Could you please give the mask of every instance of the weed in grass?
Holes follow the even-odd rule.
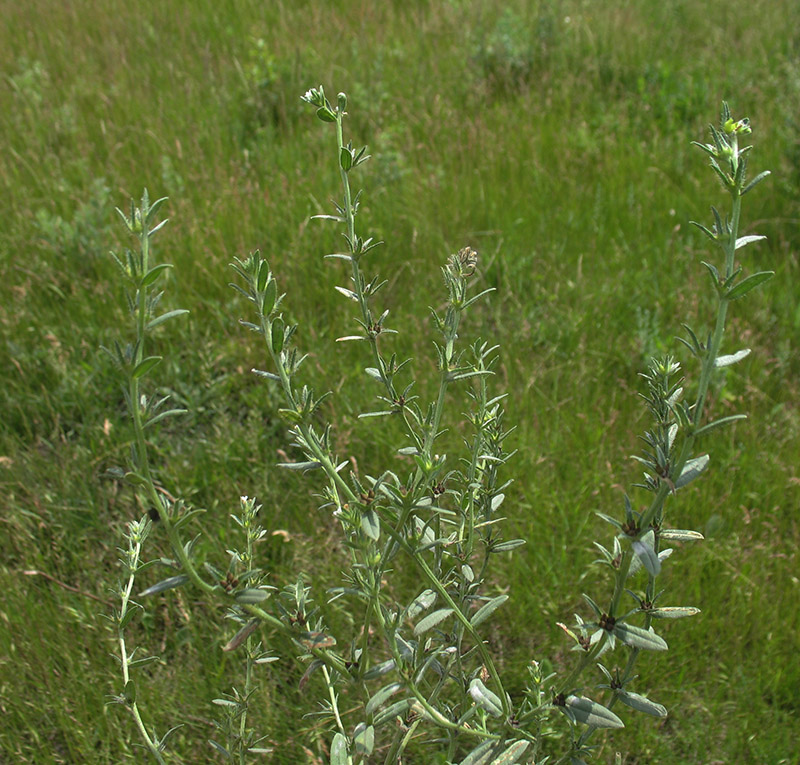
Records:
[[[253,725],[253,700],[264,666],[288,651],[305,669],[299,685],[318,698],[314,715],[327,739],[331,763],[396,762],[419,751],[447,762],[583,762],[596,748],[589,742],[596,730],[623,728],[617,705],[661,719],[667,708],[645,695],[635,675],[641,653],[667,651],[660,624],[699,613],[694,606],[664,605],[657,583],[674,544],[702,540],[700,532],[666,525],[667,506],[706,470],[710,459],[700,448],[707,435],[744,418],[734,412],[709,421],[707,404],[712,377],[748,357],[750,349],[721,353],[728,308],[773,276],[767,270],[743,276],[736,251],[765,237],[739,234],[742,197],[769,174],[746,178],[747,148],[738,142],[751,132],[748,120],[734,120],[724,104],[719,128],[711,126],[712,143],[699,145],[732,200],[729,215],[713,210],[712,225],[696,224],[722,255],[704,263],[717,307],[712,330],[706,334],[687,325],[683,342],[699,367],[695,391],[686,393],[680,364],[669,356],[653,359],[644,375],[643,400],[651,421],[637,459],[645,473],[638,487],[651,497],[638,510],[626,494],[620,515],[600,514],[615,530],[610,547],[595,541],[610,591],[602,598],[583,595],[586,616],[561,626],[577,655],[572,661],[530,656],[524,678],[506,678],[485,630],[510,596],[492,585],[493,564],[526,542],[502,534],[512,483],[506,474],[514,456],[504,397],[490,390],[498,368],[498,347],[482,339],[461,343],[462,323],[494,290],[470,291],[479,266],[477,253],[468,247],[451,256],[442,270],[446,296],[441,306],[430,311],[438,382],[429,402],[410,362],[387,347],[396,331],[378,300],[388,282],[366,274],[362,266],[379,243],[355,227],[362,195],[351,190],[350,177],[370,156],[344,140],[345,94],[330,103],[320,86],[302,97],[335,132],[342,198],[331,214],[315,216],[343,225],[345,248],[326,257],[345,266],[350,280],[336,290],[358,307],[355,332],[338,339],[365,349],[367,377],[379,388],[377,409],[359,414],[365,425],[388,421],[398,455],[388,469],[372,453],[340,459],[325,407],[329,396],[297,381],[308,357],[294,344],[298,326],[287,319],[287,301],[268,262],[256,252],[232,264],[239,280],[232,286],[250,302],[254,315],[242,324],[263,340],[271,368],[254,372],[282,394],[279,412],[296,451],[279,466],[293,474],[321,475],[317,495],[338,529],[346,564],[343,581],[328,588],[328,605],[317,605],[305,577],[277,588],[262,565],[257,548],[268,537],[269,510],[244,495],[232,519],[244,540],[241,548],[228,541],[225,564],[216,559],[189,528],[202,520],[201,531],[214,532],[211,518],[163,489],[148,438],[154,426],[183,411],[171,407],[168,396],[148,395],[143,387],[163,359],[149,352],[151,332],[185,310],[158,311],[162,294],[155,285],[170,266],[151,262],[151,239],[165,223],[155,223],[163,198],[151,204],[147,194],[121,218],[139,248],[117,259],[126,287],[134,339],[108,351],[123,374],[135,437],[124,478],[137,492],[149,515],[127,526],[119,607],[113,615],[123,685],[112,700],[129,710],[151,757],[162,763],[177,726],[160,736],[147,727],[140,712],[133,670],[159,660],[130,651],[125,635],[142,606],[132,600],[136,577],[152,566],[167,567],[170,575],[140,592],[140,599],[188,586],[222,607],[237,629],[222,650],[242,654],[243,675],[215,704],[223,709],[211,746],[225,759],[240,762],[270,751]],[[155,528],[169,546],[162,557],[142,563],[142,547]],[[365,389],[362,406],[372,397]]]

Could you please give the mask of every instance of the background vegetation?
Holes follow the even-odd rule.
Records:
[[[309,369],[334,388],[339,451],[355,454],[365,469],[388,449],[357,419],[364,359],[331,341],[353,329],[350,307],[332,289],[341,268],[320,259],[337,246],[332,228],[309,221],[338,190],[328,136],[298,99],[313,84],[349,93],[355,143],[367,142],[375,158],[359,177],[366,190],[361,222],[388,245],[375,252],[371,268],[390,278],[399,345],[431,369],[427,309],[442,294],[439,267],[449,253],[469,244],[482,254],[482,280],[500,291],[472,320],[471,330],[504,346],[499,384],[510,390],[509,418],[518,422],[515,484],[505,504],[508,534],[531,542],[507,561],[496,589],[511,592],[492,639],[506,666],[548,656],[560,668],[567,646],[555,623],[578,611],[583,578],[599,577],[590,540],[609,531],[593,512],[616,507],[639,472],[629,459],[644,421],[637,376],[651,353],[672,349],[693,369],[675,339],[681,321],[710,315],[699,285],[706,240],[687,225],[723,198],[710,190],[703,156],[688,143],[703,139],[723,97],[755,126],[752,172],[771,168],[773,177],[745,200],[745,230],[769,235],[768,243],[742,251],[747,270],[776,269],[777,277],[728,322],[738,346],[757,349],[713,390],[712,411],[751,416],[711,444],[712,470],[673,508],[672,524],[702,530],[710,541],[682,551],[665,576],[673,602],[699,606],[704,614],[668,629],[669,653],[640,661],[643,682],[671,712],[664,723],[634,718],[622,732],[605,736],[598,762],[621,750],[629,763],[795,763],[800,695],[798,392],[800,161],[800,6],[787,0],[478,1],[166,0],[155,3],[0,1],[0,400],[0,762],[118,762],[138,759],[133,726],[104,696],[119,688],[101,603],[116,577],[120,528],[140,512],[128,491],[102,474],[124,460],[130,434],[117,378],[97,347],[115,336],[122,311],[107,250],[124,246],[112,209],[148,186],[153,198],[168,194],[170,224],[159,237],[157,257],[177,264],[165,301],[193,312],[160,336],[169,360],[159,378],[191,412],[161,428],[155,443],[166,488],[207,509],[221,533],[206,542],[224,551],[223,533],[242,493],[260,497],[272,535],[262,554],[279,585],[300,568],[316,582],[336,580],[345,557],[330,541],[335,530],[300,477],[274,471],[284,440],[269,389],[245,371],[262,363],[260,347],[235,324],[243,309],[227,286],[227,263],[257,246],[268,255],[313,358]],[[183,740],[197,740],[195,762],[209,759],[210,699],[228,688],[238,667],[219,650],[221,636],[189,591],[156,605],[136,636],[170,660],[152,672],[142,705],[161,730],[184,721]],[[324,749],[304,711],[295,667],[269,667],[259,723],[286,762],[319,762]],[[73,593],[30,571],[40,570],[80,590]]]

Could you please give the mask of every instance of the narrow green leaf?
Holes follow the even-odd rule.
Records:
[[[129,471],[124,474],[124,479],[128,484],[133,486],[142,485],[147,483],[147,479],[135,472]]]
[[[284,340],[284,323],[280,318],[276,318],[273,322],[271,328],[271,333],[272,349],[275,354],[280,354],[283,348]]]
[[[227,760],[231,760],[231,756],[227,749],[226,749],[215,741],[210,739],[209,738],[208,742],[214,750],[223,755]]]
[[[266,285],[261,305],[261,312],[264,317],[269,316],[275,306],[277,299],[277,284],[274,279],[269,279]]]
[[[154,318],[146,326],[146,330],[150,330],[164,323],[172,318],[190,313],[189,309],[174,309],[176,310],[169,311]]]
[[[598,728],[623,728],[624,724],[620,718],[604,706],[587,698],[570,695],[566,700],[566,706],[576,721]]]
[[[498,717],[502,715],[503,711],[501,702],[497,695],[487,688],[479,678],[476,678],[471,681],[469,688],[470,695],[478,705],[492,716]]]
[[[402,683],[396,682],[383,687],[374,694],[367,702],[365,709],[367,716],[371,715],[385,703],[388,699],[402,688]]]
[[[742,196],[751,190],[755,186],[762,181],[772,173],[769,171],[763,171],[758,175],[751,180],[741,191],[740,196]]]
[[[667,717],[667,709],[662,705],[654,702],[639,694],[622,690],[617,690],[619,701],[636,710],[655,717],[662,718]]]
[[[128,704],[134,704],[136,700],[136,687],[135,682],[130,678],[125,685],[123,691],[123,695],[125,699]]]
[[[151,356],[142,360],[132,371],[132,377],[135,379],[141,378],[163,360],[161,356]]]
[[[142,279],[141,286],[143,288],[150,286],[167,270],[173,268],[172,264],[163,263],[156,266],[149,270]]]
[[[615,625],[613,633],[620,641],[632,647],[644,650],[649,650],[660,651],[669,649],[667,643],[650,628],[649,630],[622,622]]]
[[[763,271],[752,274],[741,281],[726,293],[726,298],[731,301],[740,299],[752,290],[770,279],[774,276],[775,271]]]
[[[693,435],[697,436],[704,435],[725,425],[740,420],[748,419],[746,414],[738,414],[721,418],[702,427],[695,431]]]
[[[170,577],[146,589],[140,593],[140,597],[144,597],[160,593],[172,589],[176,588],[181,586],[189,581],[189,576],[185,574]]]
[[[349,171],[352,166],[353,160],[352,154],[346,147],[342,147],[340,151],[340,166],[345,172]]]
[[[450,616],[453,612],[453,608],[443,608],[435,611],[424,618],[418,623],[414,629],[414,635],[417,636],[423,634]]]
[[[267,284],[270,273],[268,263],[262,260],[259,265],[257,279],[257,290],[260,292],[264,291]]]
[[[160,656],[148,656],[140,659],[136,659],[128,663],[128,668],[139,668],[157,662],[161,661]]]
[[[715,367],[719,368],[732,365],[747,357],[751,353],[750,349],[743,349],[733,354],[718,356],[715,360]]]
[[[185,414],[189,411],[185,409],[170,409],[172,410],[167,410],[156,415],[144,423],[143,427],[147,428],[169,417]]]
[[[348,765],[348,751],[347,740],[343,734],[339,732],[337,732],[334,737],[331,746],[331,750],[330,765]]]
[[[509,595],[501,595],[492,599],[481,606],[471,619],[470,622],[473,627],[476,627],[490,617],[494,612],[499,607],[508,600]]]
[[[491,553],[496,553],[509,552],[528,543],[523,539],[513,539],[493,545],[490,550]]]

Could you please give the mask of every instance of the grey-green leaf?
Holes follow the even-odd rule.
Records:
[[[495,610],[508,600],[509,595],[501,595],[492,599],[479,608],[477,612],[473,616],[470,621],[472,626],[476,627],[491,616]]]
[[[642,564],[651,576],[658,576],[661,570],[661,562],[658,555],[654,549],[654,543],[655,539],[653,531],[649,531],[642,539],[633,542],[632,547]]]
[[[377,514],[373,509],[369,509],[361,516],[361,528],[365,535],[374,541],[378,541],[380,537],[380,520]]]
[[[688,460],[685,464],[680,475],[675,482],[675,488],[678,489],[687,485],[698,477],[707,467],[709,460],[708,454]]]
[[[367,703],[365,710],[367,715],[371,715],[378,709],[393,695],[399,691],[402,687],[401,683],[395,682],[383,687],[372,696]]]
[[[748,235],[737,238],[735,245],[735,249],[738,249],[750,243],[766,239],[766,236],[760,235]]]
[[[167,578],[141,592],[139,597],[143,597],[160,593],[168,590],[176,588],[181,586],[189,581],[189,576],[184,574],[179,575]]]
[[[659,533],[660,539],[668,541],[680,541],[684,542],[691,541],[700,541],[704,540],[704,536],[699,532],[693,530],[677,529],[662,529]]]
[[[650,628],[649,630],[632,625],[623,622],[616,624],[613,630],[613,634],[622,642],[632,647],[647,650],[651,650],[660,651],[669,649],[667,643]]]
[[[374,728],[372,725],[366,726],[362,723],[355,729],[353,741],[356,754],[361,754],[368,757],[372,754],[374,747]]]
[[[470,684],[469,691],[470,695],[479,706],[491,715],[495,717],[501,716],[503,712],[502,704],[497,695],[487,688],[479,678],[474,678]]]
[[[480,743],[461,761],[460,765],[491,765],[498,750],[498,742],[494,740],[487,740]]]
[[[598,728],[621,728],[625,726],[620,718],[604,706],[587,698],[571,695],[566,700],[566,704],[574,717],[577,721]]]
[[[414,630],[414,635],[417,636],[423,634],[450,616],[453,612],[453,608],[443,608],[435,611],[424,618],[417,624]]]
[[[253,605],[261,603],[269,598],[270,593],[262,589],[252,588],[248,588],[237,593],[235,597],[236,602],[243,604],[251,604]]]
[[[666,619],[674,619],[692,616],[700,613],[700,609],[693,607],[660,607],[649,611],[650,615],[655,618]]]
[[[161,362],[162,358],[161,356],[151,356],[144,359],[136,365],[132,372],[132,376],[135,380],[143,376]]]
[[[531,742],[523,740],[519,740],[514,742],[496,758],[492,761],[491,765],[512,765],[518,762],[519,758],[525,753]]]
[[[747,277],[734,286],[726,295],[728,300],[736,300],[743,297],[756,287],[772,278],[774,271],[758,272]]]
[[[639,694],[622,690],[618,690],[618,696],[621,702],[636,710],[656,717],[663,718],[667,717],[667,709],[662,705],[654,702]]]
[[[331,746],[331,750],[330,765],[348,765],[348,753],[347,740],[343,734],[339,732],[337,732],[334,737]]]
[[[436,600],[436,593],[432,590],[426,589],[416,597],[412,603],[407,607],[407,617],[413,620],[421,613],[433,605]]]

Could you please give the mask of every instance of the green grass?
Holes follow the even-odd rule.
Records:
[[[507,667],[548,655],[559,668],[568,658],[556,621],[567,620],[603,573],[591,569],[593,539],[609,535],[593,511],[614,511],[639,472],[629,459],[644,421],[635,391],[648,354],[681,348],[673,339],[684,320],[705,327],[704,239],[687,224],[724,200],[709,185],[702,155],[692,148],[727,97],[735,114],[751,116],[756,130],[752,168],[773,170],[773,177],[745,199],[745,230],[769,235],[768,243],[743,250],[745,270],[774,269],[778,277],[730,317],[728,351],[751,346],[756,352],[712,391],[715,413],[746,412],[751,418],[708,444],[714,469],[672,506],[671,523],[707,532],[709,542],[679,551],[664,577],[670,602],[696,604],[704,614],[668,629],[669,653],[640,661],[642,684],[671,711],[663,724],[633,717],[625,730],[602,739],[599,763],[621,750],[629,763],[794,762],[800,697],[798,398],[800,158],[800,10],[795,3],[754,0],[647,2],[338,2],[163,2],[150,6],[97,0],[90,9],[50,0],[0,4],[0,203],[0,497],[0,762],[135,762],[134,728],[117,707],[104,708],[105,695],[118,691],[103,605],[21,572],[35,568],[103,599],[117,575],[115,547],[124,521],[139,513],[129,493],[101,475],[124,460],[130,435],[118,382],[98,346],[113,339],[122,314],[108,249],[125,247],[112,210],[147,185],[153,196],[169,195],[168,223],[155,256],[177,264],[165,301],[194,312],[159,338],[169,362],[160,378],[192,412],[161,429],[155,446],[166,487],[208,510],[224,532],[241,493],[260,497],[270,526],[290,534],[271,538],[264,557],[280,583],[300,567],[321,583],[336,579],[344,559],[334,544],[334,527],[301,479],[272,470],[284,441],[273,395],[245,371],[262,363],[260,349],[235,323],[243,308],[229,288],[228,261],[258,247],[269,256],[312,359],[307,372],[339,392],[332,407],[341,453],[354,453],[364,471],[386,454],[391,442],[357,421],[364,359],[331,341],[352,329],[351,309],[331,288],[345,277],[320,256],[337,248],[337,233],[308,219],[338,192],[328,136],[302,107],[299,97],[312,84],[349,92],[355,141],[368,143],[374,156],[363,174],[362,226],[386,243],[370,265],[393,282],[388,304],[402,333],[396,343],[431,371],[427,305],[437,303],[445,255],[468,244],[480,250],[485,284],[500,290],[465,330],[503,343],[499,382],[509,390],[509,418],[518,423],[514,486],[506,502],[508,534],[529,538],[529,546],[504,563],[496,584],[512,592],[491,639]],[[134,636],[169,659],[146,684],[145,714],[160,727],[186,722],[180,746],[198,761],[208,758],[210,700],[231,682],[217,633],[190,594],[156,608]],[[296,670],[286,665],[267,674],[260,722],[289,762],[315,761],[324,744],[306,736]],[[206,544],[224,551],[222,530]]]

